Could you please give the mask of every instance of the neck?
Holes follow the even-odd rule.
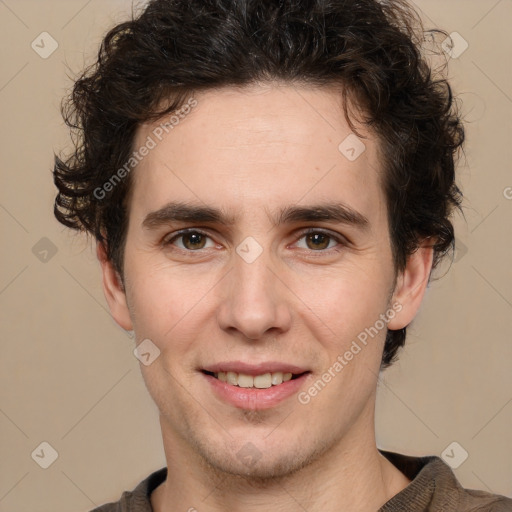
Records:
[[[168,427],[165,420],[161,419],[163,437],[168,469],[167,479],[151,494],[151,502],[154,511],[180,510],[192,512],[219,512],[229,510],[233,512],[266,512],[270,509],[281,512],[295,512],[301,508],[310,512],[356,511],[361,512],[374,512],[409,484],[409,480],[379,453],[376,446],[372,412],[371,428],[362,429],[362,425],[357,425],[338,442],[309,464],[292,474],[265,480],[224,473],[206,463],[193,448],[179,439]]]

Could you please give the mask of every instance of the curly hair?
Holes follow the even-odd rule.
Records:
[[[66,226],[88,232],[105,245],[109,259],[123,280],[123,254],[126,235],[131,176],[127,176],[104,197],[94,193],[129,160],[136,130],[141,123],[155,120],[183,106],[186,98],[197,91],[277,80],[287,83],[338,87],[347,121],[354,130],[349,104],[357,105],[364,113],[361,121],[377,136],[383,155],[383,187],[386,198],[393,256],[396,270],[401,271],[422,240],[431,239],[434,252],[434,267],[454,246],[454,232],[450,217],[454,208],[460,208],[462,195],[455,182],[455,163],[464,139],[464,131],[450,85],[445,78],[436,75],[423,52],[424,34],[447,36],[440,30],[424,31],[418,15],[404,0],[151,0],[139,15],[112,28],[103,39],[97,60],[76,79],[71,95],[63,103],[62,114],[73,135],[74,150],[68,158],[55,157],[54,181],[58,189],[54,211],[56,218]],[[405,341],[406,333],[406,328],[388,331],[382,361],[382,368],[389,366]]]

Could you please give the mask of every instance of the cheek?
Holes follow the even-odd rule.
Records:
[[[352,272],[340,272],[314,280],[314,288],[303,282],[297,293],[303,300],[306,307],[302,307],[302,322],[317,341],[316,354],[321,353],[321,372],[305,391],[320,406],[327,406],[330,416],[336,416],[341,424],[347,419],[346,414],[355,414],[356,409],[362,407],[376,387],[387,329],[386,323],[379,316],[388,312],[388,299],[391,283],[385,280],[382,273],[375,271],[362,274],[354,269]],[[330,409],[333,401],[341,407],[337,411]],[[326,392],[317,392],[325,387]]]
[[[214,287],[215,283],[212,273],[199,275],[193,271],[184,267],[178,267],[172,268],[166,263],[156,265],[149,262],[144,263],[140,261],[126,269],[131,277],[127,294],[135,330],[138,338],[149,338],[159,347],[161,351],[166,350],[172,343],[173,351],[180,352],[181,346],[190,348],[198,329],[202,322],[198,317],[209,302],[209,292]]]
[[[332,350],[342,350],[368,328],[372,328],[379,319],[379,315],[386,312],[391,285],[391,279],[385,279],[385,269],[367,266],[363,272],[361,267],[348,267],[320,275],[311,275],[298,281],[291,287],[306,307],[301,307],[304,317],[310,326],[316,326],[317,333],[320,340]],[[379,323],[377,327],[381,330],[385,331]]]

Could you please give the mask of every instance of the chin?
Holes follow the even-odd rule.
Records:
[[[262,485],[275,484],[276,479],[284,479],[296,473],[313,463],[332,447],[329,443],[321,443],[317,445],[309,445],[304,442],[298,442],[296,437],[295,442],[291,444],[280,443],[276,446],[270,446],[265,449],[258,449],[255,443],[248,441],[231,446],[223,448],[207,444],[202,440],[196,444],[195,449],[200,456],[205,468],[221,476],[230,475],[253,483]]]

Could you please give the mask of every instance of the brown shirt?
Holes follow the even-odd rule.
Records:
[[[376,512],[512,512],[512,499],[480,491],[463,489],[458,482],[449,466],[444,463],[441,459],[435,456],[416,458],[390,452],[380,451],[383,455],[411,480],[410,484],[390,500]],[[151,492],[166,479],[167,468],[163,468],[150,475],[144,480],[132,491],[125,491],[118,502],[106,504],[90,512],[153,512],[150,500]]]

